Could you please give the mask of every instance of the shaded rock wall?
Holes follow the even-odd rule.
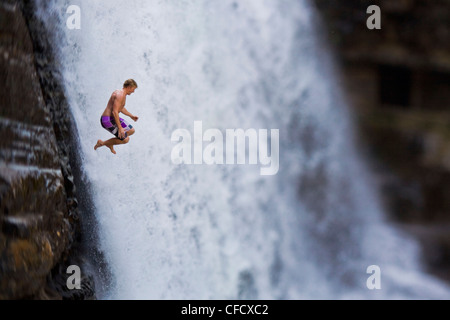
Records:
[[[382,194],[382,198],[392,220],[414,233],[423,243],[425,257],[431,270],[448,279],[450,267],[450,239],[448,235],[450,228],[450,41],[450,2],[446,0],[429,1],[425,0],[344,0],[340,1],[314,0],[327,28],[327,36],[335,50],[342,77],[342,85],[357,116],[361,137],[361,147],[370,155]],[[366,10],[372,4],[381,8],[381,29],[369,30],[366,25],[369,15]]]
[[[36,26],[39,22],[34,15],[33,3],[29,1],[9,0],[0,2],[0,132],[2,136],[0,140],[0,299],[91,299],[95,297],[93,277],[87,272],[82,273],[82,290],[67,290],[66,281],[69,275],[66,271],[68,266],[74,264],[83,268],[87,263],[82,251],[80,213],[72,168],[73,156],[71,149],[77,142],[71,134],[74,130],[69,110],[56,72],[51,52],[42,38],[38,41],[29,35],[37,32]]]

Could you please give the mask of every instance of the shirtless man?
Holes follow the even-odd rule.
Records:
[[[100,119],[102,127],[117,137],[106,141],[99,140],[93,149],[96,150],[101,147],[105,146],[109,148],[113,154],[117,154],[113,147],[116,145],[120,145],[127,144],[130,139],[129,137],[135,133],[135,129],[123,119],[119,117],[119,113],[122,113],[136,122],[139,118],[131,114],[125,107],[127,96],[132,94],[138,86],[136,82],[131,78],[124,83],[122,90],[117,90],[113,93],[103,114]]]

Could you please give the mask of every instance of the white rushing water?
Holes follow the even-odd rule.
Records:
[[[83,171],[91,182],[99,227],[101,245],[112,273],[112,282],[101,299],[359,299],[450,298],[450,290],[422,270],[418,245],[386,223],[367,169],[357,152],[350,115],[345,100],[341,95],[328,51],[321,43],[314,11],[307,0],[190,1],[108,0],[39,1],[41,13],[56,35],[54,44],[59,50],[67,93],[82,144]],[[273,176],[260,176],[259,166],[241,165],[174,165],[171,160],[172,147],[171,136],[176,129],[183,128],[193,132],[194,121],[202,121],[204,129],[280,129],[279,173]],[[136,132],[128,145],[117,147],[116,157],[106,149],[92,150],[97,140],[112,137],[99,125],[99,119],[112,92],[132,77],[140,84],[138,90],[127,99],[127,110],[141,118],[135,125]],[[69,30],[66,25],[68,5],[78,5],[81,10],[81,30]],[[369,276],[366,271],[370,265],[380,266],[382,290],[369,290],[365,284]],[[59,23],[50,22],[52,14],[60,18]]]

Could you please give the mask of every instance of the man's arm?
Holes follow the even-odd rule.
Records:
[[[121,125],[119,114],[122,104],[121,102],[123,98],[122,95],[115,93],[115,98],[113,107],[112,112],[112,114],[118,127],[119,134],[118,132],[118,134],[120,139],[126,138],[125,137],[125,132]]]
[[[135,121],[135,122],[138,121],[139,117],[133,115],[124,107],[121,112],[125,115],[129,117]]]

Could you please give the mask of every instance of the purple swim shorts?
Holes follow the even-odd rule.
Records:
[[[133,128],[132,126],[123,119],[119,117],[121,125],[125,132],[125,138],[121,139],[119,137],[119,132],[118,127],[113,117],[106,116],[102,116],[101,119],[101,123],[102,127],[114,135],[121,140],[125,140],[128,136],[127,132]]]

